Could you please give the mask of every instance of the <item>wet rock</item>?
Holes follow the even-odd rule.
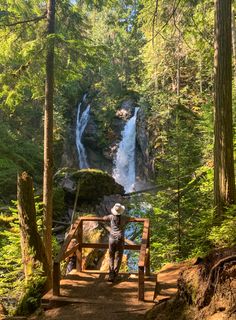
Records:
[[[117,117],[126,121],[133,116],[134,110],[134,109],[136,105],[135,101],[132,99],[128,99],[124,101],[123,101],[121,105],[121,108],[117,110],[116,115]]]
[[[138,180],[143,181],[148,181],[153,175],[153,173],[151,167],[151,163],[149,151],[149,137],[146,118],[144,110],[140,108],[137,116],[136,125],[136,131],[137,149],[136,164]]]

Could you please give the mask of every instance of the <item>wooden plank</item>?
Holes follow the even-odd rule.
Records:
[[[136,222],[141,223],[139,222],[144,223],[146,220],[150,220],[146,218],[137,218],[131,217],[129,220],[129,222]]]
[[[59,296],[60,294],[60,262],[54,262],[53,267],[53,293],[55,296]]]
[[[150,275],[150,251],[148,247],[146,252],[146,256],[145,267],[146,265],[145,271],[145,275],[148,276]]]
[[[101,221],[105,222],[103,219],[103,217],[91,216],[84,216],[79,218],[83,221]]]
[[[87,221],[92,221],[105,222],[107,222],[103,220],[103,217],[91,216],[87,216],[83,217],[80,217],[80,220]],[[129,217],[129,222],[144,222],[150,219],[144,218],[135,218],[131,217],[130,219]]]
[[[55,262],[59,262],[63,260],[63,257],[66,250],[70,242],[74,236],[78,228],[78,226],[82,223],[79,218],[72,226],[70,231],[67,236],[62,246],[60,251],[57,256],[56,256],[54,260]]]
[[[146,251],[148,243],[149,225],[149,219],[146,219],[144,223],[142,238],[142,240],[140,252],[139,261],[138,266],[143,267],[144,267],[145,263]]]
[[[62,259],[63,261],[65,259],[76,251],[80,245],[78,242],[76,245],[69,250],[66,251],[63,256]]]
[[[144,267],[139,267],[138,280],[138,300],[143,301],[144,301]]]
[[[126,238],[124,238],[124,242],[128,244],[129,245],[135,245],[138,244],[133,241]],[[111,229],[112,228],[106,225],[102,225],[102,227],[110,233]]]
[[[83,234],[83,220],[81,220],[81,222],[78,227],[78,244],[79,242],[78,250],[76,252],[77,259],[76,263],[76,267],[77,271],[82,271],[82,250]]]
[[[107,243],[83,243],[82,246],[82,248],[88,248],[103,249],[107,249],[109,248],[109,244]],[[135,250],[139,251],[141,247],[141,245],[140,244],[132,245],[126,245],[125,243],[124,248],[126,250]]]
[[[150,224],[149,227],[148,233],[147,246],[146,254],[145,267],[146,265],[145,271],[145,275],[148,276],[150,275]]]

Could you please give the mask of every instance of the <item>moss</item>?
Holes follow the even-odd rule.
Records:
[[[111,176],[106,172],[96,169],[84,169],[80,170],[69,168],[63,168],[57,172],[55,176],[55,182],[59,185],[63,185],[63,181],[68,179],[76,186],[79,184],[79,199],[84,200],[89,200],[93,201],[98,199],[105,195],[118,194],[124,194],[124,190],[122,186],[116,183],[112,176]],[[76,187],[72,191],[72,189],[68,192],[75,194],[76,192]]]

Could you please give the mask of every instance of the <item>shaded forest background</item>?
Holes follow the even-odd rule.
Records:
[[[147,216],[151,219],[152,231],[152,267],[154,271],[167,261],[176,261],[203,255],[213,248],[236,245],[236,221],[234,204],[227,210],[220,225],[214,225],[213,176],[213,141],[214,31],[214,2],[207,0],[191,0],[159,1],[149,0],[77,1],[59,0],[56,9],[56,34],[52,36],[55,44],[55,85],[54,108],[54,173],[61,165],[61,155],[77,104],[86,91],[95,97],[94,112],[97,118],[99,143],[102,149],[112,143],[115,113],[125,99],[130,98],[135,100],[145,113],[149,138],[149,159],[153,174],[153,183],[165,188],[156,194],[134,198],[131,207],[139,214]],[[46,47],[49,39],[46,35],[46,2],[37,0],[29,1],[1,1],[0,22],[1,49],[0,54],[0,86],[0,205],[1,209],[0,222],[0,295],[9,300],[9,292],[15,288],[23,287],[18,219],[15,207],[16,193],[16,173],[25,170],[33,176],[37,196],[38,224],[42,223],[43,131],[43,118]],[[233,22],[233,61],[236,62],[236,34]],[[233,111],[235,116],[235,82],[233,88]],[[11,298],[17,300],[21,294],[18,290]],[[236,74],[234,63],[234,79]],[[12,208],[8,210],[9,202]]]

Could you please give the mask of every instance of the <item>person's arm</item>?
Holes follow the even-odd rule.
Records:
[[[106,221],[110,221],[111,219],[111,215],[105,215],[104,217],[103,215],[103,220]]]

